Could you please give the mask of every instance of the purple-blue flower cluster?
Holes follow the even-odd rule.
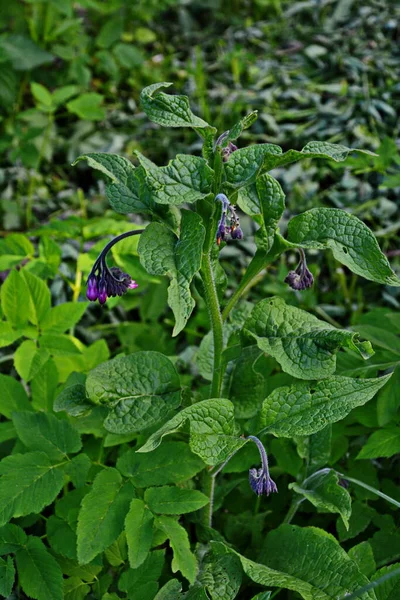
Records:
[[[266,451],[261,441],[256,437],[251,435],[246,439],[249,439],[257,445],[260,455],[262,465],[260,469],[253,468],[249,470],[249,482],[252,489],[257,495],[267,495],[278,492],[277,486],[270,476],[269,471],[268,459]]]
[[[216,235],[216,240],[219,247],[221,241],[225,241],[230,236],[233,240],[243,239],[243,232],[240,226],[240,221],[236,211],[235,207],[231,205],[226,195],[221,193],[216,196],[215,200],[221,201],[222,205],[222,211],[221,218],[218,224]],[[228,211],[229,213],[229,225],[228,222]]]

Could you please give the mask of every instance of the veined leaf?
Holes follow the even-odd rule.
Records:
[[[169,87],[173,83],[165,82],[150,85],[143,89],[140,95],[141,106],[149,118],[154,122],[163,126],[172,127],[183,127],[208,128],[209,126],[206,122],[193,114],[190,108],[188,97],[183,95],[171,95],[157,91],[161,88]]]
[[[28,382],[36,375],[50,357],[50,353],[46,349],[41,347],[39,348],[33,340],[24,340],[14,354],[14,366],[21,378]]]
[[[63,600],[63,581],[61,569],[54,557],[49,553],[43,543],[39,538],[30,536],[26,545],[17,552],[16,559],[20,584],[24,592],[31,598],[38,600]]]
[[[0,528],[0,555],[6,555],[4,554],[14,553],[20,548],[26,544],[27,540],[27,536],[22,528],[14,524],[8,523]]]
[[[161,487],[151,487],[146,490],[144,498],[152,513],[178,515],[193,512],[205,506],[209,502],[209,498],[199,491],[181,488],[174,486],[165,486]]]
[[[0,558],[0,595],[6,598],[10,596],[14,584],[15,576],[15,569],[13,560],[11,556],[8,556],[6,560]]]
[[[0,463],[0,472],[2,476],[0,480],[0,526],[6,523],[13,517],[18,517],[40,512],[44,507],[53,502],[63,485],[63,473],[57,466],[53,466],[45,452],[30,452],[25,454],[14,454],[3,459]]]
[[[124,526],[125,517],[128,512],[130,503],[134,495],[134,488],[130,482],[124,483],[121,476],[117,470],[112,468],[106,468],[96,476],[91,491],[83,498],[78,518],[77,537],[78,558],[79,564],[87,564],[96,556],[115,541],[122,531]]]
[[[127,592],[129,599],[135,597],[145,600],[153,600],[159,587],[158,582],[165,563],[165,550],[152,550],[148,555],[145,561],[137,568],[124,571],[118,581],[118,587],[121,591]]]
[[[327,425],[341,420],[354,408],[362,405],[372,399],[377,392],[390,379],[391,374],[379,378],[361,379],[335,376],[316,382],[295,382],[290,386],[281,387],[274,390],[264,401],[261,412],[261,426],[278,437],[292,437],[298,435],[310,435],[322,429]]]
[[[82,317],[88,305],[88,302],[65,302],[67,303],[60,304],[53,307],[46,313],[41,322],[41,329],[47,333],[63,333],[74,326]]]
[[[156,527],[164,531],[168,538],[174,555],[171,567],[174,574],[179,570],[188,581],[193,584],[196,577],[197,569],[197,563],[196,558],[190,549],[190,545],[187,532],[174,518],[166,516],[161,516],[156,518],[155,523]]]
[[[183,210],[181,223],[180,240],[164,225],[152,222],[141,236],[138,248],[141,263],[148,273],[155,275],[167,275],[172,279],[168,291],[168,302],[174,313],[176,323],[174,328],[173,335],[177,335],[185,326],[191,314],[195,304],[190,292],[190,284],[196,272],[201,268],[202,249],[205,236],[205,229],[202,224],[201,217],[194,212]]]
[[[357,457],[359,459],[366,459],[386,457],[390,457],[396,454],[400,453],[400,427],[394,427],[394,426],[375,431],[368,439],[366,443],[362,448]]]
[[[30,293],[26,281],[20,272],[16,270],[11,270],[1,288],[1,308],[11,325],[18,327],[27,322],[30,316]]]
[[[209,465],[215,465],[222,462],[247,442],[236,433],[236,426],[234,418],[234,405],[227,399],[212,399],[199,402],[182,410],[156,432],[150,436],[146,443],[137,452],[149,452],[157,448],[161,443],[163,437],[177,431],[188,421],[190,430],[190,446],[192,451],[201,457],[204,462]]]
[[[290,220],[288,226],[288,240],[292,243],[303,248],[331,249],[335,258],[355,273],[369,280],[393,286],[400,286],[400,278],[393,272],[387,259],[380,249],[376,238],[367,226],[355,216],[348,213],[343,210],[332,208],[314,208]]]
[[[328,377],[334,373],[336,368],[336,354],[340,348],[347,347],[360,353],[364,358],[372,353],[370,342],[357,342],[357,335],[350,331],[338,329],[301,309],[288,305],[280,297],[272,297],[263,300],[258,303],[245,323],[244,328],[245,333],[254,338],[259,348],[274,357],[279,363],[284,371],[300,379],[320,379]]]
[[[154,517],[143,501],[140,499],[133,499],[130,505],[130,508],[125,520],[125,529],[128,548],[129,563],[131,568],[135,569],[141,565],[146,559],[152,545],[153,533],[153,527]]]
[[[0,397],[0,414],[4,415],[5,417],[10,418],[13,411],[17,411],[32,410],[27,393],[21,383],[11,376],[0,374],[0,386],[2,391]]]
[[[20,272],[26,283],[29,291],[28,301],[25,297],[25,302],[29,301],[29,319],[34,325],[38,325],[43,319],[50,309],[51,303],[51,297],[50,290],[46,283],[38,277],[26,270]]]
[[[111,409],[105,420],[104,425],[108,431],[115,433],[127,433],[141,430],[157,424],[168,416],[180,403],[180,384],[179,377],[173,364],[167,357],[160,353],[151,351],[142,351],[101,364],[90,372],[86,381],[86,390],[90,400],[96,404],[111,404]]]
[[[63,584],[64,586],[63,590],[64,592],[64,600],[84,600],[88,595],[90,591],[90,587],[85,583],[78,577],[71,577],[64,580]]]
[[[146,181],[150,189],[152,197],[158,204],[177,205],[181,205],[185,203],[192,203],[202,199],[209,195],[211,191],[213,172],[204,159],[200,157],[188,155],[177,155],[175,159],[171,160],[167,166],[159,167],[137,151],[136,154],[146,174]]]

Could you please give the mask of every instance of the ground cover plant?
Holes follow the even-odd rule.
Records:
[[[314,207],[284,221],[285,193],[270,171],[304,160],[344,162],[353,149],[324,141],[307,143],[300,152],[268,143],[241,145],[243,132],[250,132],[258,116],[254,110],[222,134],[192,112],[187,96],[166,93],[169,83],[147,86],[141,93],[141,107],[151,121],[160,126],[195,130],[201,141],[201,155],[180,154],[161,167],[137,150],[135,166],[121,155],[88,152],[75,159],[76,169],[85,162],[104,179],[107,198],[117,217],[54,219],[37,230],[39,248],[20,232],[3,240],[3,268],[10,269],[1,290],[1,343],[6,348],[15,348],[14,356],[5,354],[21,380],[2,373],[0,492],[0,592],[4,597],[101,599],[130,598],[267,598],[272,597],[396,599],[400,588],[400,540],[396,520],[400,499],[392,471],[399,451],[398,410],[399,319],[397,313],[382,307],[360,315],[351,329],[342,327],[326,313],[297,307],[319,284],[317,253],[325,250],[354,274],[392,290],[400,283],[370,229],[358,217],[338,208]],[[73,273],[61,263],[61,250],[52,237],[69,238],[75,232],[82,239]],[[47,281],[60,272],[72,293],[72,300],[52,307]],[[139,310],[143,324],[112,318],[124,310]],[[88,302],[78,301],[83,281],[87,281],[87,300],[96,303],[94,317],[86,316]],[[357,150],[358,160],[378,160],[371,153]],[[267,268],[275,269],[276,277],[263,286]],[[97,324],[110,306],[110,322]],[[160,315],[167,315],[169,329],[160,327]],[[123,216],[134,214],[134,225]],[[103,333],[114,335],[105,343]]]

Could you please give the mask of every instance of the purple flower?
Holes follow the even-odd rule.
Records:
[[[289,284],[290,287],[295,290],[302,290],[310,288],[314,284],[314,279],[312,274],[309,270],[307,266],[305,255],[304,251],[299,247],[300,258],[300,262],[294,271],[290,271],[284,281],[284,282]]]
[[[240,226],[238,226],[236,227],[231,229],[231,235],[232,239],[243,239],[243,232]]]
[[[87,285],[87,296],[88,300],[92,301],[96,301],[98,297],[97,277],[95,275],[91,275],[88,280]]]
[[[225,194],[220,193],[216,196],[215,200],[221,201],[222,205],[222,211],[221,218],[218,224],[216,236],[216,241],[219,247],[221,241],[225,241],[230,233],[231,238],[235,240],[239,239],[243,239],[243,232],[240,226],[240,222],[234,206],[232,206]],[[228,212],[229,210],[229,227],[227,224]]]
[[[266,451],[261,441],[257,437],[249,435],[247,439],[249,439],[257,445],[260,455],[262,465],[260,469],[253,468],[249,470],[249,482],[252,489],[257,495],[268,495],[271,493],[277,493],[278,491],[276,484],[271,478],[269,472],[268,459]]]

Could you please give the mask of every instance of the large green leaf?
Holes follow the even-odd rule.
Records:
[[[192,203],[202,199],[209,195],[211,191],[213,176],[213,172],[204,159],[200,157],[189,155],[182,155],[178,154],[167,166],[159,167],[137,151],[136,154],[146,174],[146,181],[150,189],[152,198],[159,204],[176,205],[181,205],[185,203]]]
[[[29,320],[36,325],[40,324],[50,309],[51,303],[51,297],[50,290],[45,281],[42,280],[38,277],[26,270],[22,270],[21,274],[27,285],[29,292],[28,298],[25,298],[25,302],[29,302]]]
[[[196,511],[203,507],[209,502],[209,498],[201,492],[197,490],[186,489],[175,486],[164,486],[162,487],[151,487],[146,490],[144,498],[146,503],[152,512],[160,514],[165,514],[178,515]]]
[[[320,379],[328,377],[334,373],[336,368],[336,354],[340,348],[345,347],[357,351],[364,356],[372,353],[370,342],[359,343],[354,332],[338,329],[301,309],[288,305],[280,297],[272,297],[263,300],[258,303],[245,323],[244,330],[250,337],[254,338],[259,348],[274,357],[279,363],[284,371],[300,379]]]
[[[13,517],[19,517],[34,513],[40,513],[43,508],[51,503],[58,494],[62,487],[64,478],[62,471],[51,463],[47,455],[42,452],[31,452],[24,454],[15,454],[4,458],[0,463],[0,472],[2,476],[0,480],[0,526],[6,523]]]
[[[82,317],[88,305],[88,302],[65,302],[65,303],[54,306],[47,312],[41,322],[41,329],[47,333],[64,333],[75,325]]]
[[[154,122],[163,126],[174,127],[185,127],[204,128],[209,127],[207,123],[192,113],[189,103],[188,97],[183,95],[171,95],[157,91],[161,88],[169,87],[174,84],[167,82],[161,82],[149,86],[143,89],[140,95],[141,106],[149,118]]]
[[[125,520],[125,530],[128,549],[129,563],[132,569],[139,567],[146,559],[152,545],[153,533],[153,527],[154,517],[143,501],[140,499],[133,499],[130,505],[130,508]]]
[[[16,552],[16,558],[19,580],[20,585],[28,597],[38,600],[63,600],[64,596],[63,591],[63,581],[61,569],[54,557],[50,554],[40,539],[36,537],[29,537],[26,545]]]
[[[335,376],[319,381],[306,382],[298,381],[289,386],[280,387],[274,390],[264,401],[261,412],[261,426],[274,435],[281,437],[292,437],[298,435],[310,435],[324,428],[327,424],[336,422],[342,419],[354,408],[362,405],[373,398],[377,391],[390,379],[391,374],[379,378],[363,379]]]
[[[137,487],[145,488],[147,487],[181,482],[191,478],[204,468],[204,463],[200,458],[191,452],[189,445],[183,442],[166,442],[153,451],[151,454],[145,454],[137,453],[135,448],[130,449],[117,460],[117,467],[121,473],[127,477],[131,477],[133,484]]]
[[[238,150],[232,153],[226,164],[227,182],[235,187],[240,187],[253,183],[257,177],[268,171],[281,166],[292,163],[304,158],[317,158],[332,159],[337,162],[341,162],[345,160],[350,152],[356,151],[371,154],[370,152],[358,149],[351,149],[344,146],[325,142],[317,142],[311,141],[300,151],[292,150],[282,153],[282,148],[272,144],[256,144]]]
[[[202,562],[201,566],[201,570],[198,577],[198,581],[202,582],[212,600],[234,600],[237,596],[242,580],[242,571],[240,567],[240,562],[237,556],[230,554],[219,555],[218,553],[208,552]]]
[[[156,518],[155,523],[156,527],[162,530],[167,536],[170,542],[171,547],[173,551],[173,558],[171,567],[174,574],[179,570],[188,581],[193,584],[196,577],[197,569],[197,563],[196,558],[190,549],[190,545],[187,532],[174,518],[166,516],[161,516]]]
[[[105,153],[89,153],[80,156],[75,160],[74,165],[81,160],[86,160],[90,167],[103,173],[110,180],[106,185],[106,194],[111,206],[116,212],[125,214],[130,213],[136,213],[151,214],[154,210],[154,202],[144,180],[144,168],[135,168],[133,164],[127,159],[118,155]]]
[[[356,563],[350,559],[334,537],[322,530],[311,527],[303,528],[284,524],[267,535],[265,548],[262,555],[264,564],[256,563],[242,556],[238,555],[245,573],[255,582],[268,587],[272,586],[292,590],[298,593],[306,600],[331,600],[335,598],[342,598],[351,592],[369,583],[368,579],[360,572]],[[377,600],[373,590],[360,595],[360,600]]]
[[[196,272],[201,268],[202,249],[205,236],[205,229],[202,224],[201,217],[194,212],[183,210],[179,240],[164,224],[154,223],[150,224],[142,235],[138,247],[141,263],[148,273],[155,275],[167,275],[172,279],[168,291],[168,302],[174,313],[176,323],[174,328],[173,335],[177,335],[185,326],[191,314],[195,304],[190,292],[190,284]]]
[[[157,424],[168,416],[180,403],[180,384],[179,377],[173,364],[167,357],[160,353],[151,351],[142,351],[101,364],[90,372],[86,381],[86,391],[91,401],[97,404],[109,404],[111,409],[104,423],[105,428],[112,433],[128,433],[142,430]]]
[[[369,280],[384,284],[395,286],[400,286],[400,278],[393,272],[387,259],[380,249],[376,238],[367,226],[357,217],[339,209],[331,208],[316,208],[305,212],[289,221],[288,228],[288,239],[291,243],[304,248],[331,249],[335,258],[355,273]]]
[[[176,432],[188,421],[190,430],[190,446],[193,452],[201,457],[204,462],[209,465],[215,465],[224,461],[234,452],[244,445],[246,441],[238,436],[234,416],[234,405],[227,399],[211,399],[199,402],[182,410],[156,432],[152,434],[144,445],[137,452],[149,452],[157,448],[161,444],[163,436]]]
[[[285,195],[278,181],[268,174],[264,174],[257,180],[255,184],[240,189],[238,197],[238,204],[242,211],[251,216],[260,227],[256,235],[257,246],[261,249],[267,252],[271,249],[274,239],[274,235],[279,221],[285,208]]]
[[[400,427],[393,426],[375,431],[368,439],[366,443],[362,448],[357,457],[359,459],[366,459],[386,457],[390,457],[396,454],[400,453]]]
[[[7,318],[10,324],[17,327],[22,325],[28,321],[30,314],[30,295],[28,286],[24,278],[20,272],[13,269],[8,275],[1,288],[1,307],[4,314]]]
[[[351,498],[349,493],[346,489],[339,485],[339,477],[333,470],[324,471],[311,476],[302,484],[293,483],[288,486],[309,501],[322,512],[335,513],[339,513],[342,518],[346,528],[349,529],[349,519],[351,515]]]
[[[131,501],[134,496],[134,488],[130,482],[125,483],[117,470],[112,468],[106,468],[96,476],[91,490],[83,499],[78,519],[77,536],[78,559],[80,564],[87,564],[96,556],[115,541],[123,530],[125,518]]]
[[[67,459],[67,454],[79,452],[82,445],[80,435],[69,422],[57,419],[54,415],[43,413],[36,413],[23,411],[13,413],[13,422],[19,438],[29,450],[36,450],[44,452],[52,461],[59,461]]]

